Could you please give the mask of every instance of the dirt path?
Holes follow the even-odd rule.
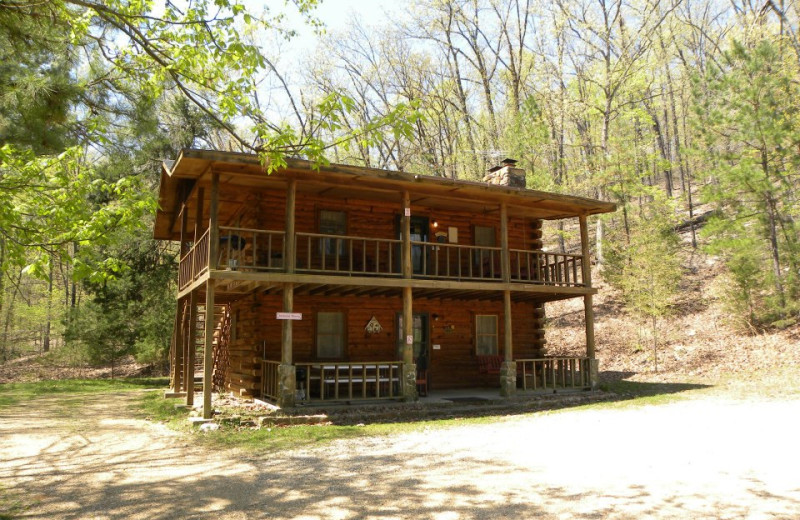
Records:
[[[18,516],[37,519],[272,518],[469,518],[797,518],[800,514],[800,451],[797,447],[800,400],[743,401],[712,397],[644,408],[586,410],[512,418],[493,423],[378,438],[339,441],[323,447],[262,458],[230,452],[215,452],[188,445],[187,439],[158,425],[131,418],[130,405],[136,394],[126,393],[99,401],[96,396],[38,399],[25,405],[0,410],[0,482],[10,495],[34,505]]]

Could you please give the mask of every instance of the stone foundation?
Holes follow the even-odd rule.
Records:
[[[404,401],[416,401],[418,398],[416,388],[416,364],[403,364],[402,393]]]
[[[279,389],[278,404],[281,408],[294,407],[295,405],[296,391],[296,370],[294,365],[280,364],[278,368]]]
[[[500,369],[500,395],[503,397],[513,397],[516,393],[516,386],[517,380],[516,375],[517,373],[516,362],[510,361],[512,362],[502,362]]]

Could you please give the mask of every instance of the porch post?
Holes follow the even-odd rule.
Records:
[[[282,320],[281,351],[281,363],[278,368],[279,388],[278,404],[282,407],[295,407],[296,383],[296,372],[293,363],[293,320]],[[287,274],[294,274],[296,267],[295,207],[296,203],[296,178],[288,180],[286,195],[286,218],[284,248],[285,268]],[[283,312],[293,312],[294,290],[294,283],[285,283],[283,289]]]
[[[584,299],[585,327],[586,343],[586,355],[588,359],[589,380],[592,390],[596,390],[598,383],[598,378],[599,366],[595,356],[594,320],[593,311],[593,294],[585,294]],[[579,219],[582,253],[582,273],[584,286],[588,289],[592,288],[591,277],[591,266],[589,246],[587,219],[586,215],[580,215]]]
[[[186,363],[185,372],[186,396],[186,405],[191,407],[194,403],[194,370],[196,353],[198,296],[197,290],[192,290],[189,296],[189,326],[186,340]]]
[[[212,177],[209,224],[209,251],[208,268],[209,272],[217,269],[218,265],[219,231],[218,213],[219,199],[219,173],[212,171]]]
[[[202,232],[200,228],[204,218],[203,216],[204,210],[204,187],[199,187],[197,193],[197,204],[195,216],[194,237],[193,242],[193,246],[196,246],[198,239],[202,236]],[[199,270],[195,263],[199,261],[198,256],[196,253],[191,256],[192,263],[191,270],[191,279],[194,283],[196,274]]]
[[[214,281],[209,278],[206,285],[205,320],[204,318],[205,332],[204,336],[203,385],[203,418],[208,419],[212,418],[212,397],[213,353],[213,344],[215,324],[214,319],[215,290]]]
[[[177,394],[182,391],[183,385],[184,360],[183,351],[183,313],[185,302],[185,298],[177,299],[176,306],[176,314],[174,322],[173,338],[172,338],[174,349],[174,357],[172,360],[174,364],[172,368],[173,376],[173,393]]]
[[[504,350],[504,361],[501,366],[500,373],[500,394],[504,397],[512,397],[516,392],[516,364],[513,360],[513,345],[512,336],[513,332],[511,310],[511,292],[508,288],[503,291],[504,312],[503,310],[504,332],[503,344]],[[508,285],[511,279],[510,258],[508,239],[508,224],[507,205],[504,201],[500,206],[501,226],[501,274],[503,282]]]
[[[185,297],[177,301],[175,326],[174,335],[175,355],[174,360],[175,364],[174,371],[174,387],[173,391],[177,393],[185,389],[185,380],[183,376],[186,372],[186,368],[184,364],[186,360],[185,351],[184,326],[184,322],[187,298]],[[180,213],[180,232],[179,263],[186,253],[185,240],[187,220],[187,208],[185,203],[182,203]]]
[[[410,235],[411,207],[409,190],[404,190],[403,195],[403,211],[401,220],[402,226],[402,273],[407,285],[403,287],[402,295],[403,299],[403,327],[401,339],[403,343],[402,353],[403,369],[403,383],[402,394],[406,400],[416,400],[416,368],[413,358],[413,293],[410,285],[413,274],[412,256]]]

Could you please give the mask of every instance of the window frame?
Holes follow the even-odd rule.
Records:
[[[314,312],[314,358],[320,360],[341,360],[346,359],[347,355],[348,335],[348,330],[347,313],[340,310],[332,309],[321,309]],[[341,336],[339,336],[341,343],[339,355],[335,356],[322,356],[320,352],[320,314],[333,314],[341,316]],[[331,334],[325,334],[328,336],[334,336]]]
[[[348,232],[349,216],[347,211],[341,209],[323,208],[318,208],[317,213],[317,232],[320,234],[340,236],[347,236]],[[340,259],[346,257],[346,245],[344,239],[340,243],[339,251],[336,253],[335,239],[329,238],[322,238],[320,241],[320,254],[327,256],[334,257],[338,255]],[[343,220],[342,231],[333,233],[322,230],[323,218],[323,214],[326,213],[337,213],[341,215]]]
[[[499,318],[498,314],[475,314],[475,355],[479,356],[486,355],[500,355]],[[492,318],[494,321],[494,332],[489,334],[480,332],[479,322],[481,318]],[[480,337],[493,337],[494,339],[493,352],[483,352],[479,351],[481,342]]]

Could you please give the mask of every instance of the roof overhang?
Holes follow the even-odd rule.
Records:
[[[557,219],[613,212],[617,208],[614,204],[593,199],[519,188],[491,185],[481,182],[458,180],[435,176],[417,175],[403,172],[337,164],[317,165],[310,161],[298,159],[286,159],[286,165],[269,174],[257,155],[244,153],[185,149],[174,162],[165,161],[162,166],[158,208],[154,228],[154,238],[159,239],[177,239],[176,226],[182,203],[196,187],[209,182],[212,172],[220,174],[220,186],[239,186],[244,193],[254,189],[282,189],[289,178],[297,179],[298,191],[324,193],[327,198],[362,197],[396,202],[406,189],[411,195],[412,205],[450,210],[462,210],[485,213],[498,210],[501,204],[506,203],[510,215],[546,219]]]

